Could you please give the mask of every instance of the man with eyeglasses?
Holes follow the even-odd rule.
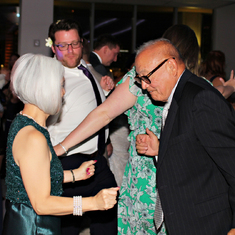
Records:
[[[158,193],[155,214],[155,224],[157,229],[161,228],[163,222],[169,235],[173,234],[208,235],[235,234],[235,133],[235,112],[231,106],[218,91],[202,78],[198,77],[187,70],[183,61],[175,47],[167,39],[161,39],[144,44],[139,50],[136,59],[136,65],[137,79],[142,83],[142,88],[147,90],[154,100],[166,102],[163,112],[164,113],[160,143],[155,135],[148,129],[146,134],[137,135],[136,148],[139,153],[149,156],[156,156],[157,166],[157,183]]]
[[[104,188],[116,187],[116,183],[113,174],[108,167],[107,162],[103,155],[108,133],[107,127],[96,133],[91,137],[83,141],[83,143],[75,145],[70,148],[61,143],[69,133],[73,131],[85,118],[89,113],[105,100],[102,89],[87,68],[86,64],[82,59],[82,49],[83,45],[82,32],[78,22],[71,20],[60,20],[50,25],[49,36],[53,42],[52,49],[55,55],[56,59],[60,61],[63,65],[65,70],[65,87],[64,104],[61,113],[56,116],[50,118],[48,124],[48,128],[52,141],[53,145],[57,145],[63,155],[60,159],[65,170],[72,170],[76,168],[84,162],[92,159],[97,161],[95,168],[95,175],[88,180],[66,184],[64,187],[64,196],[92,196]],[[92,234],[103,235],[117,235],[117,224],[116,220],[117,214],[117,208],[105,211],[99,211],[92,213],[85,213],[91,220],[90,230]],[[62,216],[62,234],[67,235],[74,235],[79,233],[82,226],[80,218],[72,216]],[[73,177],[72,171],[70,176]]]

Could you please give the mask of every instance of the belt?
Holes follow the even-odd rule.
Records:
[[[98,156],[98,149],[97,151],[91,154],[82,154],[81,152],[81,155],[88,157],[94,158]]]
[[[91,154],[90,153],[90,157],[92,157],[93,158],[98,156],[98,149],[97,151]]]

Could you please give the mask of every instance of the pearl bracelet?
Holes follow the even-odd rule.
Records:
[[[74,196],[73,199],[73,215],[76,216],[82,216],[82,196]]]

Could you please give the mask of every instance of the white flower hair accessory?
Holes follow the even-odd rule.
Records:
[[[47,47],[51,47],[53,43],[50,37],[46,38],[48,39],[45,39],[46,42],[45,46]]]

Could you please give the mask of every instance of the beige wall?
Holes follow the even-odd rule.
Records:
[[[213,27],[213,49],[216,50],[220,50],[224,52],[225,54],[227,63],[226,70],[227,77],[230,77],[229,76],[231,69],[235,69],[235,13],[234,15],[235,9],[235,4],[232,4],[232,5],[214,10]]]
[[[184,12],[183,14],[182,12],[182,24],[188,25],[191,29],[193,29],[196,35],[198,42],[200,48],[201,46],[201,39],[202,21],[202,14],[198,13],[187,12],[189,13]],[[199,61],[200,63],[201,56],[199,53]]]
[[[21,14],[20,22],[19,27],[19,41],[18,45],[19,45],[18,51],[20,55],[27,53],[38,53],[46,55],[50,55],[50,49],[45,46],[45,38],[47,38],[48,30],[49,25],[53,22],[53,16],[54,0],[21,0],[20,10]],[[39,46],[35,46],[34,43],[35,40],[39,40],[40,44]]]

